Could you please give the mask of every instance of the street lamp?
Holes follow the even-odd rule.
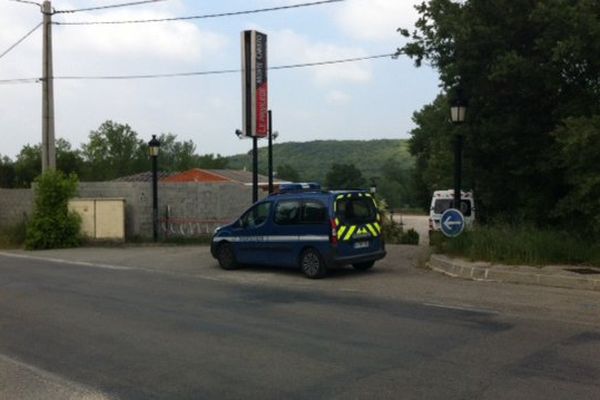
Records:
[[[454,171],[454,209],[461,210],[461,172],[462,150],[463,138],[460,133],[456,133],[454,147],[455,168]],[[467,104],[459,94],[451,105],[450,110],[452,124],[459,125],[464,123],[466,118]]]
[[[159,152],[160,143],[156,136],[157,135],[152,135],[152,139],[148,143],[148,153],[152,161],[152,180],[153,202],[153,212],[152,216],[153,228],[153,239],[155,243],[158,238],[158,205],[157,182],[158,178],[157,173],[157,160]]]
[[[272,141],[277,138],[279,134],[277,131],[273,132],[272,127],[272,111],[268,109],[268,190],[269,194],[273,193],[273,153],[272,149],[273,145]]]

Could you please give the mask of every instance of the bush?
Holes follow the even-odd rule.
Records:
[[[9,248],[20,247],[24,244],[26,235],[26,227],[27,223],[23,220],[24,221],[15,225],[4,228],[0,231],[0,248]]]
[[[26,249],[46,249],[68,247],[75,247],[81,243],[80,227],[81,223],[80,217],[73,212],[68,212],[68,200],[76,194],[78,182],[77,177],[73,174],[66,176],[60,171],[49,170],[35,180],[35,199],[33,215],[27,227],[25,245]]]
[[[390,244],[400,244],[419,245],[419,234],[414,229],[410,229],[404,233],[403,225],[394,221],[389,210],[386,200],[375,196],[375,202],[379,212],[382,217],[382,234],[386,242]]]
[[[576,237],[566,232],[561,231],[537,229],[533,227],[516,227],[505,225],[497,226],[481,226],[471,231],[465,232],[460,236],[451,240],[438,234],[432,237],[431,244],[440,252],[452,255],[462,256],[470,259],[508,264],[540,265],[557,264],[579,264],[600,265],[600,246],[583,238]]]
[[[412,228],[407,231],[403,233],[400,244],[418,245],[419,243],[419,234]]]

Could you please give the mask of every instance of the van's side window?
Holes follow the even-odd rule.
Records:
[[[263,224],[267,221],[269,214],[271,206],[271,202],[266,202],[258,204],[251,209],[245,214],[241,218],[243,227],[248,228],[254,228],[259,226]]]
[[[301,203],[298,201],[282,201],[277,204],[275,211],[275,215],[274,219],[275,223],[281,225],[285,225],[296,224],[300,222]]]
[[[327,221],[327,210],[324,204],[316,201],[306,201],[302,209],[302,223],[323,223]]]

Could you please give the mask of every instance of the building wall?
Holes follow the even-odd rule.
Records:
[[[230,221],[237,217],[252,204],[252,187],[231,183],[200,184],[196,183],[158,183],[158,205],[160,224],[160,236],[192,236],[200,234],[211,233],[215,227]],[[79,187],[79,198],[124,198],[126,203],[125,219],[126,235],[128,239],[152,236],[152,186],[150,182],[80,182]],[[31,216],[33,208],[33,191],[29,189],[0,189],[0,228],[10,226],[23,221],[25,215]],[[170,212],[167,220],[167,208]]]
[[[210,184],[186,183],[158,183],[158,206],[160,225],[160,235],[177,236],[192,236],[211,232],[217,226],[229,221],[238,216],[251,205],[251,188],[243,185],[226,183]],[[79,185],[79,197],[86,198],[124,198],[126,202],[126,232],[127,238],[152,236],[152,186],[150,182],[84,182]]]
[[[33,207],[33,191],[30,189],[0,189],[0,229],[16,225],[22,222],[31,215]]]

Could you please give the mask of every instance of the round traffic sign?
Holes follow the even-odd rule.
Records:
[[[463,231],[465,227],[465,219],[463,215],[459,210],[451,208],[452,209],[448,209],[442,214],[440,222],[441,230],[444,235],[448,237],[456,237],[460,235]]]

